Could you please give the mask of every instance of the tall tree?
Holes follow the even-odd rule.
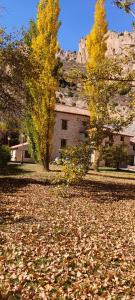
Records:
[[[112,130],[120,130],[122,126],[126,125],[130,122],[131,118],[130,112],[126,116],[117,104],[113,99],[114,95],[121,93],[121,90],[127,88],[126,92],[128,93],[131,90],[130,83],[126,87],[126,81],[122,82],[120,78],[124,77],[121,66],[119,61],[112,59],[106,58],[106,52],[107,48],[106,41],[107,25],[105,9],[105,0],[96,0],[95,15],[94,25],[90,33],[87,38],[87,43],[88,59],[86,67],[87,72],[86,76],[85,89],[88,101],[88,105],[90,113],[90,137],[94,144],[95,150],[95,156],[94,167],[98,170],[100,159],[101,161],[102,147],[103,141],[105,137],[109,135]],[[130,105],[130,98],[129,103]]]
[[[98,86],[93,84],[94,83],[90,81],[91,76],[95,75],[91,73],[96,71],[98,71],[98,67],[100,66],[102,61],[105,59],[105,55],[107,48],[106,42],[105,39],[105,35],[107,32],[107,25],[105,7],[105,0],[97,0],[96,3],[95,10],[94,25],[90,33],[87,37],[87,43],[88,59],[86,67],[87,69],[87,79],[85,87],[86,93],[88,96],[88,105],[90,113],[90,126],[91,130],[90,134],[92,138],[93,136],[93,131],[96,142],[94,143],[96,144],[95,155],[96,156],[95,163],[97,169],[98,167],[99,160],[100,158],[101,136],[101,126],[100,121],[101,117],[103,119],[103,107],[100,111],[101,102],[100,95],[101,91],[100,91]]]
[[[54,110],[55,106],[56,92],[58,85],[58,60],[56,56],[58,49],[58,44],[57,37],[58,31],[60,24],[58,19],[59,17],[59,0],[40,0],[39,2],[37,16],[37,34],[33,36],[32,40],[31,51],[31,60],[33,64],[34,70],[34,75],[28,78],[28,85],[32,98],[31,115],[35,132],[36,132],[36,145],[39,153],[39,157],[41,162],[46,170],[49,170],[49,165],[51,149],[51,145],[53,133],[54,123]]]
[[[7,129],[14,126],[20,126],[20,120],[22,119],[24,110],[26,94],[25,93],[26,90],[24,80],[26,71],[30,71],[30,67],[29,63],[28,58],[24,50],[23,44],[21,40],[18,40],[17,35],[14,34],[8,35],[1,28],[0,33],[0,123],[6,123]]]
[[[105,35],[107,32],[107,24],[106,17],[105,4],[105,0],[98,0],[96,1],[95,10],[94,25],[90,33],[87,37],[87,48],[88,54],[87,69],[89,73],[89,69],[93,68],[105,58],[105,55],[107,48],[105,37]]]

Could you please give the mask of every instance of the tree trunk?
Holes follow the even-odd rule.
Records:
[[[117,162],[117,166],[116,167],[118,172],[120,169],[120,164],[121,163]]]
[[[42,153],[41,158],[41,162],[44,169],[44,170],[49,171],[49,167],[50,157],[50,149],[49,151],[50,147],[48,142],[46,145],[46,148],[45,153]]]
[[[45,158],[44,163],[43,165],[45,170],[47,171],[51,170],[49,168],[50,157],[50,153],[49,148],[50,148],[48,143],[47,142],[46,149],[46,154]]]
[[[94,170],[98,172],[99,170],[99,166],[100,162],[101,154],[99,149],[97,149],[95,150],[95,154],[94,165],[93,163]]]

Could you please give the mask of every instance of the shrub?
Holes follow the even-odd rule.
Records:
[[[62,150],[62,157],[64,164],[64,172],[65,176],[64,179],[66,180],[67,184],[74,184],[80,182],[84,176],[85,176],[88,171],[90,163],[91,151],[92,153],[91,148],[89,143],[83,143],[78,146],[74,147],[69,147],[66,149]]]
[[[1,168],[5,167],[10,160],[11,158],[10,152],[10,148],[8,146],[4,145],[1,145],[0,143],[0,166]]]

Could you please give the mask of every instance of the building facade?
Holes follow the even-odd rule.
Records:
[[[58,104],[55,109],[55,122],[53,140],[52,144],[52,148],[51,159],[54,160],[55,158],[60,156],[60,149],[69,146],[74,146],[78,144],[85,139],[86,129],[88,125],[89,121],[89,113],[88,111],[84,109],[80,109],[76,107],[67,106]]]
[[[84,141],[87,135],[87,129],[89,124],[89,120],[90,116],[88,110],[70,106],[59,104],[57,104],[55,108],[55,121],[51,153],[51,161],[54,161],[58,157],[60,157],[60,150],[69,146],[77,146],[80,142]],[[135,163],[135,146],[134,137],[130,135],[122,133],[124,132],[118,133],[113,132],[113,144],[118,145],[125,144],[127,148],[127,152],[129,157],[133,166]],[[22,143],[18,145],[11,147],[12,161],[21,162],[33,162],[28,152],[28,142],[26,143]],[[108,142],[109,138],[104,139],[104,147]],[[106,163],[102,160],[101,164],[103,167]]]

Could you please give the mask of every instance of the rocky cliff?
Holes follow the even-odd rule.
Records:
[[[129,52],[133,51],[135,54],[135,31],[133,32],[128,32],[120,33],[108,31],[107,36],[107,50],[106,55],[111,57],[112,56],[120,55],[125,56],[129,55]],[[87,59],[86,39],[87,38],[82,38],[79,45],[79,50],[76,57],[76,61],[81,64],[85,64],[87,60]],[[135,70],[135,63],[132,62],[132,68],[134,68]]]
[[[107,36],[107,50],[106,55],[110,57],[113,56],[128,56],[131,52],[135,54],[135,31],[131,32],[127,32],[119,33],[111,31],[108,31]],[[86,37],[80,40],[79,46],[79,50],[77,53],[76,51],[72,52],[68,51],[60,50],[58,55],[61,61],[64,62],[76,62],[74,63],[85,65],[87,60],[88,54],[87,56],[86,41]],[[132,68],[134,68],[135,70],[135,62],[132,61]]]
[[[82,107],[86,107],[86,103],[83,94],[80,98],[79,91],[79,84],[74,82],[73,87],[70,82],[67,82],[67,73],[70,73],[72,69],[78,68],[78,70],[85,72],[85,66],[87,59],[86,38],[82,38],[79,44],[79,51],[77,52],[73,52],[60,50],[58,55],[63,65],[64,80],[61,83],[60,91],[57,93],[58,99],[58,101],[62,103],[63,104],[74,105]],[[133,61],[133,55],[129,54],[132,52],[135,56],[135,32],[129,32],[119,33],[108,31],[107,36],[107,50],[106,55],[111,57],[112,56],[130,56],[130,61],[128,58],[128,64],[124,64],[123,68],[126,70],[135,70],[135,61]],[[121,101],[125,102],[124,97],[122,97]],[[121,102],[120,100],[119,98],[119,102]],[[126,101],[127,103],[127,98]]]

